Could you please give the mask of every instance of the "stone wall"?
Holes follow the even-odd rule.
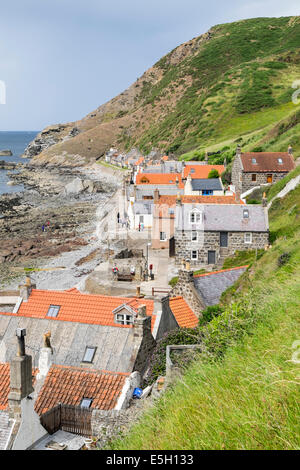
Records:
[[[162,304],[162,310],[160,322],[156,336],[156,340],[160,339],[166,332],[171,331],[179,327],[179,326],[170,308],[169,301],[169,296],[165,296],[167,297],[162,298],[161,302]]]
[[[151,316],[143,317],[138,316],[135,320],[133,327],[133,332],[134,340],[137,344],[138,350],[134,366],[132,371],[138,371],[143,376],[148,364],[149,360],[156,345],[156,342],[152,335],[151,330]]]
[[[242,174],[242,168],[240,159],[239,155],[236,155],[232,166],[231,179],[232,183],[235,187],[235,192],[243,193],[242,192],[242,183],[240,175]]]
[[[133,257],[128,258],[118,259],[110,259],[108,265],[108,275],[111,280],[115,278],[112,269],[116,266],[120,274],[130,274],[132,266],[135,270],[135,275],[131,278],[136,281],[140,281],[144,279],[144,274],[146,271],[147,263],[146,258],[142,257],[137,258]]]
[[[191,242],[191,231],[185,231],[177,230],[175,236],[175,248],[176,256],[175,261],[177,265],[181,265],[183,259],[190,259],[191,266],[196,267],[200,267],[215,266],[213,265],[208,265],[208,251],[216,251],[216,264],[217,266],[223,263],[223,260],[227,257],[233,256],[236,250],[244,251],[258,249],[264,249],[269,243],[269,232],[252,232],[252,243],[245,243],[244,238],[246,232],[228,232],[228,247],[220,247],[220,232],[208,232],[199,231],[197,242]],[[198,260],[191,260],[191,251],[197,251],[198,255]]]
[[[172,297],[182,296],[192,310],[197,316],[201,316],[202,312],[205,308],[205,304],[203,299],[201,298],[200,294],[197,290],[194,285],[193,276],[193,271],[188,270],[184,269],[179,269],[178,274],[178,282],[171,291],[169,295],[171,299]]]
[[[276,182],[281,180],[282,178],[286,176],[287,172],[281,173],[271,173],[273,172],[265,173],[257,173],[253,172],[249,173],[243,172],[242,175],[242,184],[241,193],[243,193],[256,186],[265,185],[263,184],[268,184],[267,177],[268,174],[272,174],[273,180],[272,178],[272,183],[276,183]],[[252,175],[255,174],[256,176],[256,181],[252,181]]]

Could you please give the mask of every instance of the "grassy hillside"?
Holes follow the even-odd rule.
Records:
[[[225,311],[202,328],[203,338],[203,351],[185,373],[181,380],[161,397],[154,408],[150,409],[128,435],[113,444],[113,449],[300,449],[299,419],[300,403],[299,381],[300,377],[300,364],[292,361],[296,349],[294,342],[300,339],[299,313],[300,309],[300,186],[279,203],[274,203],[270,211],[270,228],[273,247],[255,261],[234,287],[228,290],[222,301]]]
[[[296,156],[300,155],[300,132],[299,107],[292,103],[293,82],[300,79],[300,17],[284,17],[280,18],[258,18],[213,26],[210,31],[179,46],[164,57],[148,70],[128,89],[81,120],[71,124],[81,130],[78,136],[54,145],[40,155],[37,160],[57,159],[60,155],[67,159],[80,155],[87,160],[98,158],[111,145],[127,150],[136,145],[144,152],[148,152],[153,146],[186,158],[203,158],[205,149],[210,151],[226,149],[229,157],[239,138],[244,148],[252,149],[258,146],[274,150],[286,150],[290,142],[295,148]]]

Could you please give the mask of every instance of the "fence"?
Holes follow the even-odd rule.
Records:
[[[90,437],[92,433],[91,423],[92,413],[92,409],[82,408],[79,406],[60,404],[41,415],[40,419],[42,426],[46,429],[49,434],[52,434],[61,429],[61,430],[72,433]]]

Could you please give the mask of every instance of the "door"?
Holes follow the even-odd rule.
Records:
[[[208,251],[208,264],[215,264],[216,252],[214,251]]]
[[[273,174],[268,174],[267,177],[267,183],[272,183],[273,178],[272,175]]]
[[[169,244],[169,257],[174,257],[175,255],[175,239],[173,236],[171,239],[170,237]]]
[[[227,247],[228,245],[228,232],[220,232],[220,246],[223,247]]]

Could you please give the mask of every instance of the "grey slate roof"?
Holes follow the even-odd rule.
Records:
[[[16,328],[26,328],[26,353],[32,355],[33,361],[33,367],[38,367],[39,352],[43,345],[43,334],[50,331],[51,333],[51,344],[54,350],[52,360],[53,364],[72,366],[93,367],[91,368],[121,372],[132,372],[135,358],[133,353],[135,345],[132,328],[123,328],[107,326],[87,324],[76,322],[70,322],[5,315],[0,315],[0,362],[9,362],[14,358],[16,349]],[[92,365],[81,363],[87,346],[93,346],[97,348]]]
[[[153,202],[135,202],[133,205],[133,212],[136,214],[152,214],[153,212],[154,205]]]
[[[11,433],[14,426],[14,421],[10,419],[9,420],[9,416],[8,412],[0,410],[0,450],[6,450]]]
[[[137,185],[136,194],[136,200],[142,200],[144,196],[150,196],[154,197],[154,190],[158,188],[160,196],[161,195],[171,195],[184,194],[184,189],[179,189],[174,185],[154,185],[146,184],[148,185],[142,184],[144,185]]]
[[[176,215],[175,226],[176,230],[193,230],[216,231],[264,232],[268,231],[268,213],[267,208],[257,205],[221,204],[202,204],[193,203],[189,204],[184,204],[180,206],[176,206]],[[202,215],[202,222],[198,224],[190,224],[190,213],[193,209],[199,211]],[[249,218],[243,218],[243,211],[248,209],[249,213]]]
[[[221,294],[229,287],[236,282],[236,281],[247,268],[242,266],[241,268],[237,269],[228,270],[214,274],[213,273],[208,275],[194,278],[194,284],[196,288],[201,295],[206,305],[209,306],[218,304]]]
[[[208,178],[206,179],[192,179],[191,184],[192,184],[192,188],[194,191],[209,190],[221,190],[223,189],[221,184],[219,178]]]

